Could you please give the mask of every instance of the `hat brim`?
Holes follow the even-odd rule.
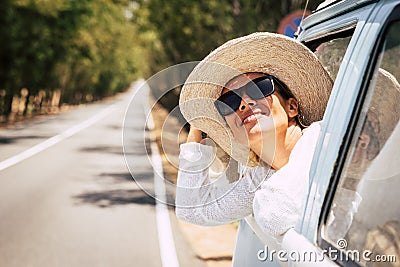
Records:
[[[252,161],[254,155],[247,146],[237,143],[234,139],[229,128],[214,106],[214,102],[221,94],[224,85],[230,80],[240,74],[252,72],[260,72],[271,75],[277,78],[289,88],[298,101],[301,112],[301,122],[306,125],[322,119],[333,84],[330,77],[313,53],[305,46],[291,38],[278,34],[263,32],[249,35],[229,41],[212,52],[197,65],[191,73],[183,86],[180,96],[180,108],[183,115],[189,123],[205,132],[232,157],[239,162],[249,165],[255,165]]]

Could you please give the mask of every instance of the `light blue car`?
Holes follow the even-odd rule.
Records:
[[[259,236],[266,249],[258,251],[260,266],[358,266],[400,266],[400,87],[399,83],[400,77],[400,1],[347,0],[349,1],[326,1],[314,12],[303,21],[302,30],[297,39],[313,50],[335,81],[333,90],[324,116],[322,133],[316,149],[310,175],[311,180],[307,202],[301,223],[294,229],[288,231],[279,243],[265,236]]]

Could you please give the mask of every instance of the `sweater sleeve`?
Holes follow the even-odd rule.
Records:
[[[263,183],[260,190],[255,193],[253,205],[255,220],[262,230],[267,234],[275,238],[283,234],[288,230],[296,225],[302,214],[302,210],[307,196],[309,185],[309,172],[315,148],[320,131],[320,123],[314,123],[307,129],[292,151],[288,163]]]
[[[252,204],[255,191],[267,174],[265,170],[258,170],[248,171],[244,173],[242,178],[233,183],[229,183],[225,173],[215,175],[216,179],[211,178],[213,172],[210,167],[215,155],[213,147],[197,143],[187,143],[181,145],[180,160],[180,164],[178,174],[176,197],[176,214],[179,219],[195,224],[202,225],[216,225],[228,223],[245,217],[252,214]]]

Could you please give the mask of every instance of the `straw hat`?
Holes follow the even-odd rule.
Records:
[[[370,133],[378,140],[378,152],[384,145],[398,123],[400,118],[400,107],[398,104],[400,101],[400,85],[396,78],[389,72],[383,68],[379,68],[377,77],[372,80],[375,86],[373,95],[371,95],[371,101],[368,108],[367,114],[367,118],[374,126],[375,133]]]
[[[212,52],[197,65],[187,79],[181,91],[179,104],[182,114],[190,124],[206,133],[234,159],[250,166],[255,166],[255,154],[246,146],[235,142],[231,132],[225,121],[215,108],[214,102],[221,94],[224,85],[230,80],[240,74],[252,72],[260,72],[274,76],[287,85],[298,101],[301,114],[300,121],[305,125],[309,125],[313,122],[321,120],[332,88],[332,81],[328,74],[313,53],[306,47],[293,39],[279,34],[261,32],[230,40]]]
[[[400,101],[400,85],[396,78],[389,72],[384,69],[380,68],[377,76],[373,82],[372,86],[375,86],[367,111],[367,119],[374,125],[373,130],[376,132],[367,132],[370,136],[370,142],[374,142],[374,139],[377,139],[376,150],[373,158],[368,159],[373,162],[362,170],[367,172],[362,176],[361,175],[355,176],[366,180],[375,180],[390,179],[394,180],[398,173],[398,143],[400,139],[400,107],[398,104]],[[371,119],[370,114],[375,114]]]

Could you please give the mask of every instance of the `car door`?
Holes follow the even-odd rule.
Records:
[[[298,38],[319,54],[319,50],[334,44],[337,38],[350,38],[343,57],[335,54],[326,55],[327,69],[335,65],[340,64],[336,74],[331,71],[336,79],[324,118],[322,134],[315,154],[310,174],[311,183],[309,195],[302,222],[296,229],[288,232],[283,239],[282,248],[286,251],[297,251],[302,258],[290,258],[291,264],[298,266],[309,266],[315,264],[319,266],[335,265],[346,266],[398,266],[399,262],[400,202],[395,199],[400,193],[400,148],[400,126],[397,126],[400,115],[399,103],[400,97],[400,87],[398,81],[400,77],[400,14],[399,1],[383,1],[368,3],[348,10],[342,14],[320,23],[315,18]]]
[[[344,140],[329,187],[320,218],[320,224],[318,228],[318,243],[324,250],[338,250],[339,252],[333,259],[339,264],[346,266],[400,266],[400,203],[397,198],[400,193],[400,130],[399,122],[400,118],[400,87],[399,83],[400,75],[400,7],[394,7],[393,2],[388,4],[379,6],[378,14],[373,19],[373,23],[382,25],[377,30],[378,34],[371,52],[359,92],[357,96]],[[389,16],[383,21],[381,16],[385,10],[391,10]]]

